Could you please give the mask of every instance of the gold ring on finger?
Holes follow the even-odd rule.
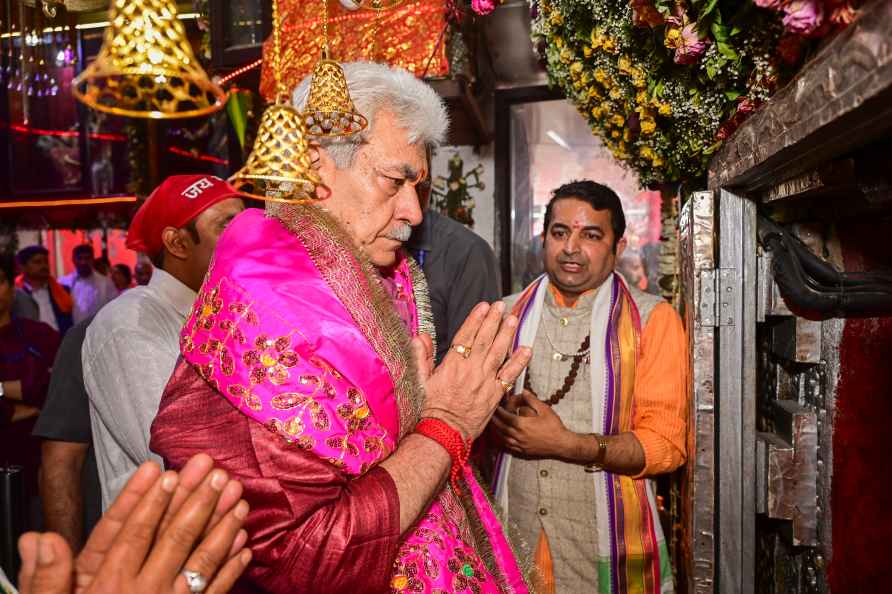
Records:
[[[452,349],[456,351],[459,354],[465,359],[469,358],[471,354],[471,347],[459,344],[457,344],[452,346]]]
[[[509,394],[514,388],[514,382],[509,382],[505,381],[500,378],[495,379],[500,383],[505,394]]]

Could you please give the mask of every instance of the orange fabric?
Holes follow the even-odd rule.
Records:
[[[645,453],[645,468],[636,478],[673,471],[686,461],[686,429],[687,397],[686,384],[688,361],[688,343],[680,318],[669,303],[660,303],[654,307],[641,335],[641,352],[636,373],[634,393],[633,433],[639,441]]]
[[[537,570],[534,579],[534,590],[539,594],[556,594],[556,586],[553,568],[553,562],[547,537],[545,530],[541,528],[538,542],[534,556],[534,563]]]
[[[549,284],[548,288],[552,295],[555,301],[555,303],[558,307],[574,309],[580,298],[596,290],[597,289],[590,289],[577,296],[576,299],[571,302],[556,288],[554,284]]]
[[[49,277],[48,282],[48,286],[52,298],[59,310],[63,313],[68,314],[72,312],[74,303],[70,294],[53,277]],[[16,287],[20,288],[24,288],[24,275],[19,275],[15,280]]]

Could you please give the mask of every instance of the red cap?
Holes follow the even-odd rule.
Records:
[[[177,175],[169,177],[159,185],[135,214],[128,231],[126,246],[130,249],[142,252],[152,257],[159,253],[163,247],[161,236],[163,230],[167,227],[181,228],[205,210],[217,203],[230,198],[243,196],[237,190],[220,178],[209,175]]]

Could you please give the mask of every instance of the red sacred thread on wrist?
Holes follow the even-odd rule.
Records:
[[[459,474],[466,463],[470,454],[472,439],[464,440],[459,432],[447,423],[439,419],[433,418],[422,418],[415,427],[415,432],[425,436],[437,442],[448,452],[452,460],[450,479],[453,489],[457,495],[462,494],[458,485]]]

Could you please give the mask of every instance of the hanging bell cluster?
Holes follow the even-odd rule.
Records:
[[[367,119],[357,112],[350,96],[344,71],[338,63],[323,56],[314,67],[307,102],[302,113],[308,134],[315,137],[327,137],[348,136],[363,131],[368,125]]]
[[[288,104],[277,102],[266,109],[261,118],[254,146],[243,168],[228,180],[233,186],[244,193],[261,200],[290,203],[302,203],[314,200],[315,188],[321,181],[312,166],[300,113]]]
[[[210,80],[195,58],[182,23],[177,17],[175,0],[112,0],[109,10],[109,25],[106,29],[103,45],[97,58],[72,82],[72,92],[82,102],[94,109],[122,116],[162,119],[193,117],[210,113],[225,106],[226,93]]]

